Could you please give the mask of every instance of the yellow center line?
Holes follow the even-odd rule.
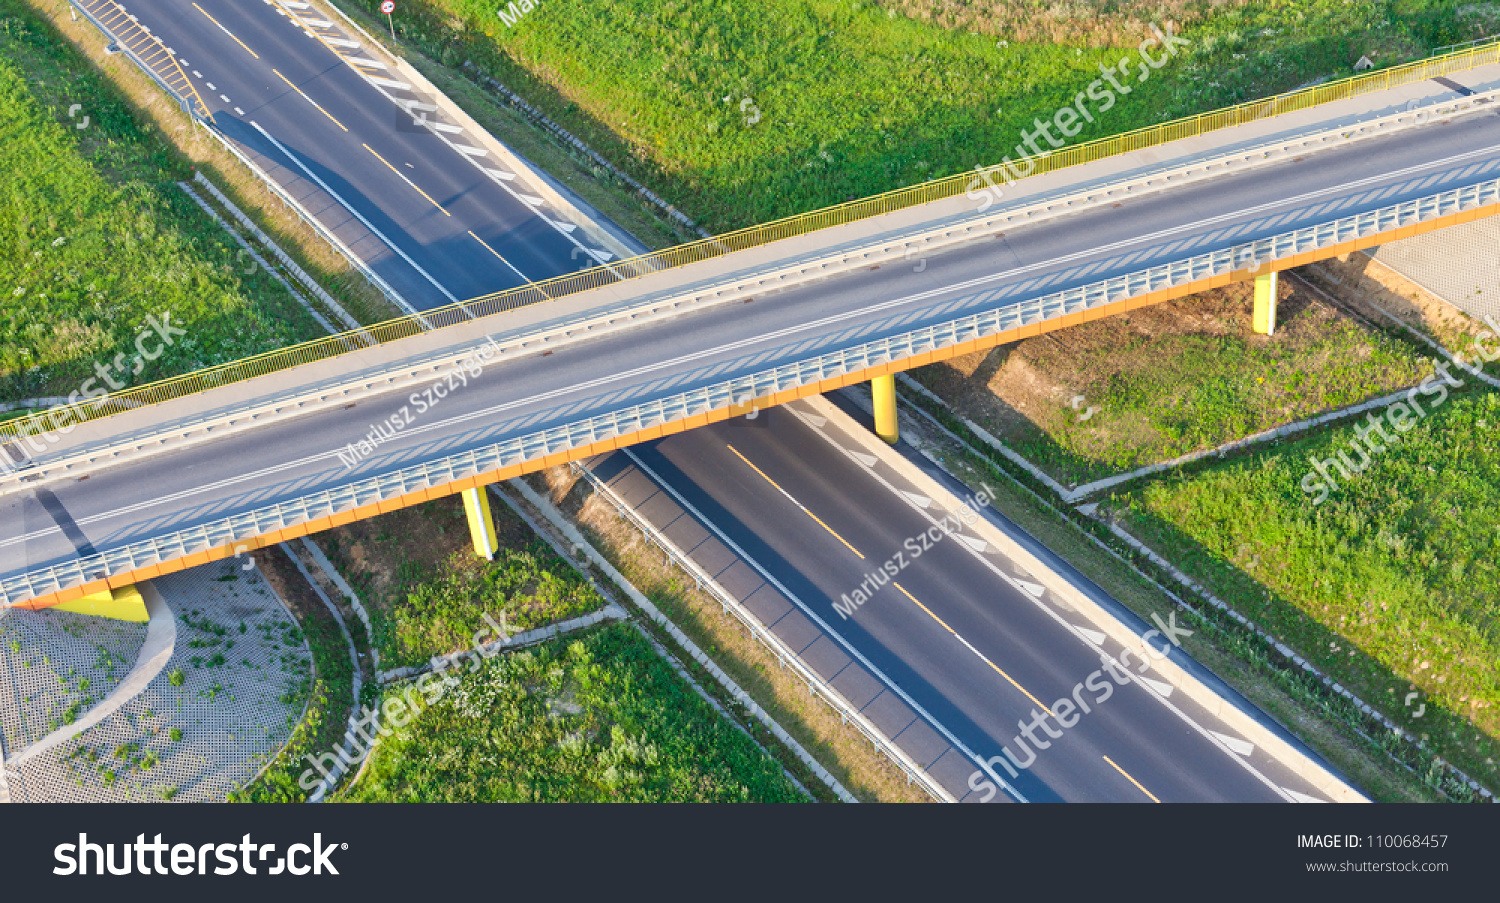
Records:
[[[731,445],[726,445],[727,448],[795,505],[837,539],[862,560],[866,557],[835,531],[793,497]]]
[[[1050,716],[1056,716],[1050,709],[1009,675],[971,645],[959,634],[897,582],[893,581],[893,585],[910,600],[968,648],[977,656]]]
[[[273,67],[272,71],[276,74],[290,87],[347,133],[349,131],[345,126],[318,104],[314,101],[281,73]]]
[[[247,45],[204,10],[194,1],[195,8],[234,40],[244,49],[252,55],[255,59],[259,59],[258,55],[252,50]]]
[[[509,266],[509,261],[496,251],[481,238],[471,230],[467,231],[472,237],[499,259],[504,262]]]
[[[1107,756],[1103,756],[1103,759],[1128,780],[1155,803],[1162,802],[1122,768]]]
[[[420,193],[431,203],[446,215],[452,217],[450,213],[434,200],[424,191],[375,151],[367,144],[364,145],[368,151],[383,163],[411,187]]]

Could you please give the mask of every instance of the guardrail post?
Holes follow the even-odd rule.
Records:
[[[1255,282],[1253,325],[1254,332],[1269,336],[1274,334],[1276,319],[1276,299],[1278,282],[1276,270],[1256,277]]]
[[[872,379],[872,387],[875,424],[875,431],[880,438],[890,444],[895,444],[899,438],[896,396],[894,374],[888,374]]]
[[[477,554],[488,560],[493,560],[498,544],[488,497],[482,486],[462,491],[462,496],[474,546]]]

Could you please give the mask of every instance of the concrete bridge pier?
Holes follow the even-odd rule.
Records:
[[[150,619],[143,596],[136,586],[130,585],[102,591],[51,606],[52,610],[67,611],[119,620],[144,623]]]
[[[462,496],[476,554],[488,560],[493,560],[498,544],[487,488],[482,486],[464,490]]]
[[[880,438],[890,444],[895,444],[899,438],[896,395],[894,374],[888,374],[883,376],[875,377],[872,381],[873,402],[875,421],[875,431]]]
[[[1255,277],[1254,311],[1253,316],[1253,330],[1258,334],[1273,335],[1276,321],[1277,271],[1272,271]]]

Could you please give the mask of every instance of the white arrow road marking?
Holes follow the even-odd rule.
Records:
[[[434,120],[429,120],[428,124],[436,130],[450,134],[459,134],[463,132],[463,128],[459,126],[446,123]]]
[[[1173,691],[1174,687],[1164,682],[1144,677],[1136,674],[1134,679],[1149,687],[1162,697],[1169,697]]]
[[[400,90],[411,90],[411,85],[407,83],[374,76],[366,76],[370,81],[384,87]]]
[[[957,538],[963,542],[976,552],[985,552],[988,548],[987,542],[981,539],[960,534],[954,534]]]
[[[601,263],[606,263],[615,256],[611,253],[607,251],[593,249],[589,249],[589,253]]]
[[[1046,588],[1041,585],[1027,581],[1018,577],[1013,577],[1014,582],[1035,598],[1040,599]]]
[[[1282,790],[1292,798],[1295,802],[1302,803],[1325,803],[1325,800],[1314,797],[1283,787]]]
[[[1232,751],[1241,756],[1250,756],[1254,750],[1254,745],[1242,739],[1214,731],[1210,731],[1216,738]]]
[[[820,429],[827,423],[826,419],[812,414],[803,412],[798,415],[814,427]]]
[[[493,177],[506,181],[511,181],[515,179],[516,174],[488,167],[483,167],[485,171]]]
[[[530,195],[522,194],[517,196],[531,206],[541,206],[545,203],[542,198]]]
[[[574,224],[560,221],[555,221],[549,220],[553,226],[567,233],[571,233],[578,227]]]
[[[932,503],[931,499],[921,495],[912,492],[902,491],[902,495],[921,508],[928,508]]]
[[[451,143],[452,147],[462,153],[470,156],[479,157],[487,156],[488,151],[483,149],[478,148],[467,145],[455,143]]]
[[[866,468],[873,468],[878,461],[878,458],[874,456],[852,451],[848,453]]]
[[[1102,631],[1081,627],[1074,625],[1074,630],[1086,638],[1096,646],[1104,643],[1106,636]]]

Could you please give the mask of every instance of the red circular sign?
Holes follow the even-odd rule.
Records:
[[[383,0],[380,8],[382,12],[388,15],[394,12],[395,5],[393,0]]]

